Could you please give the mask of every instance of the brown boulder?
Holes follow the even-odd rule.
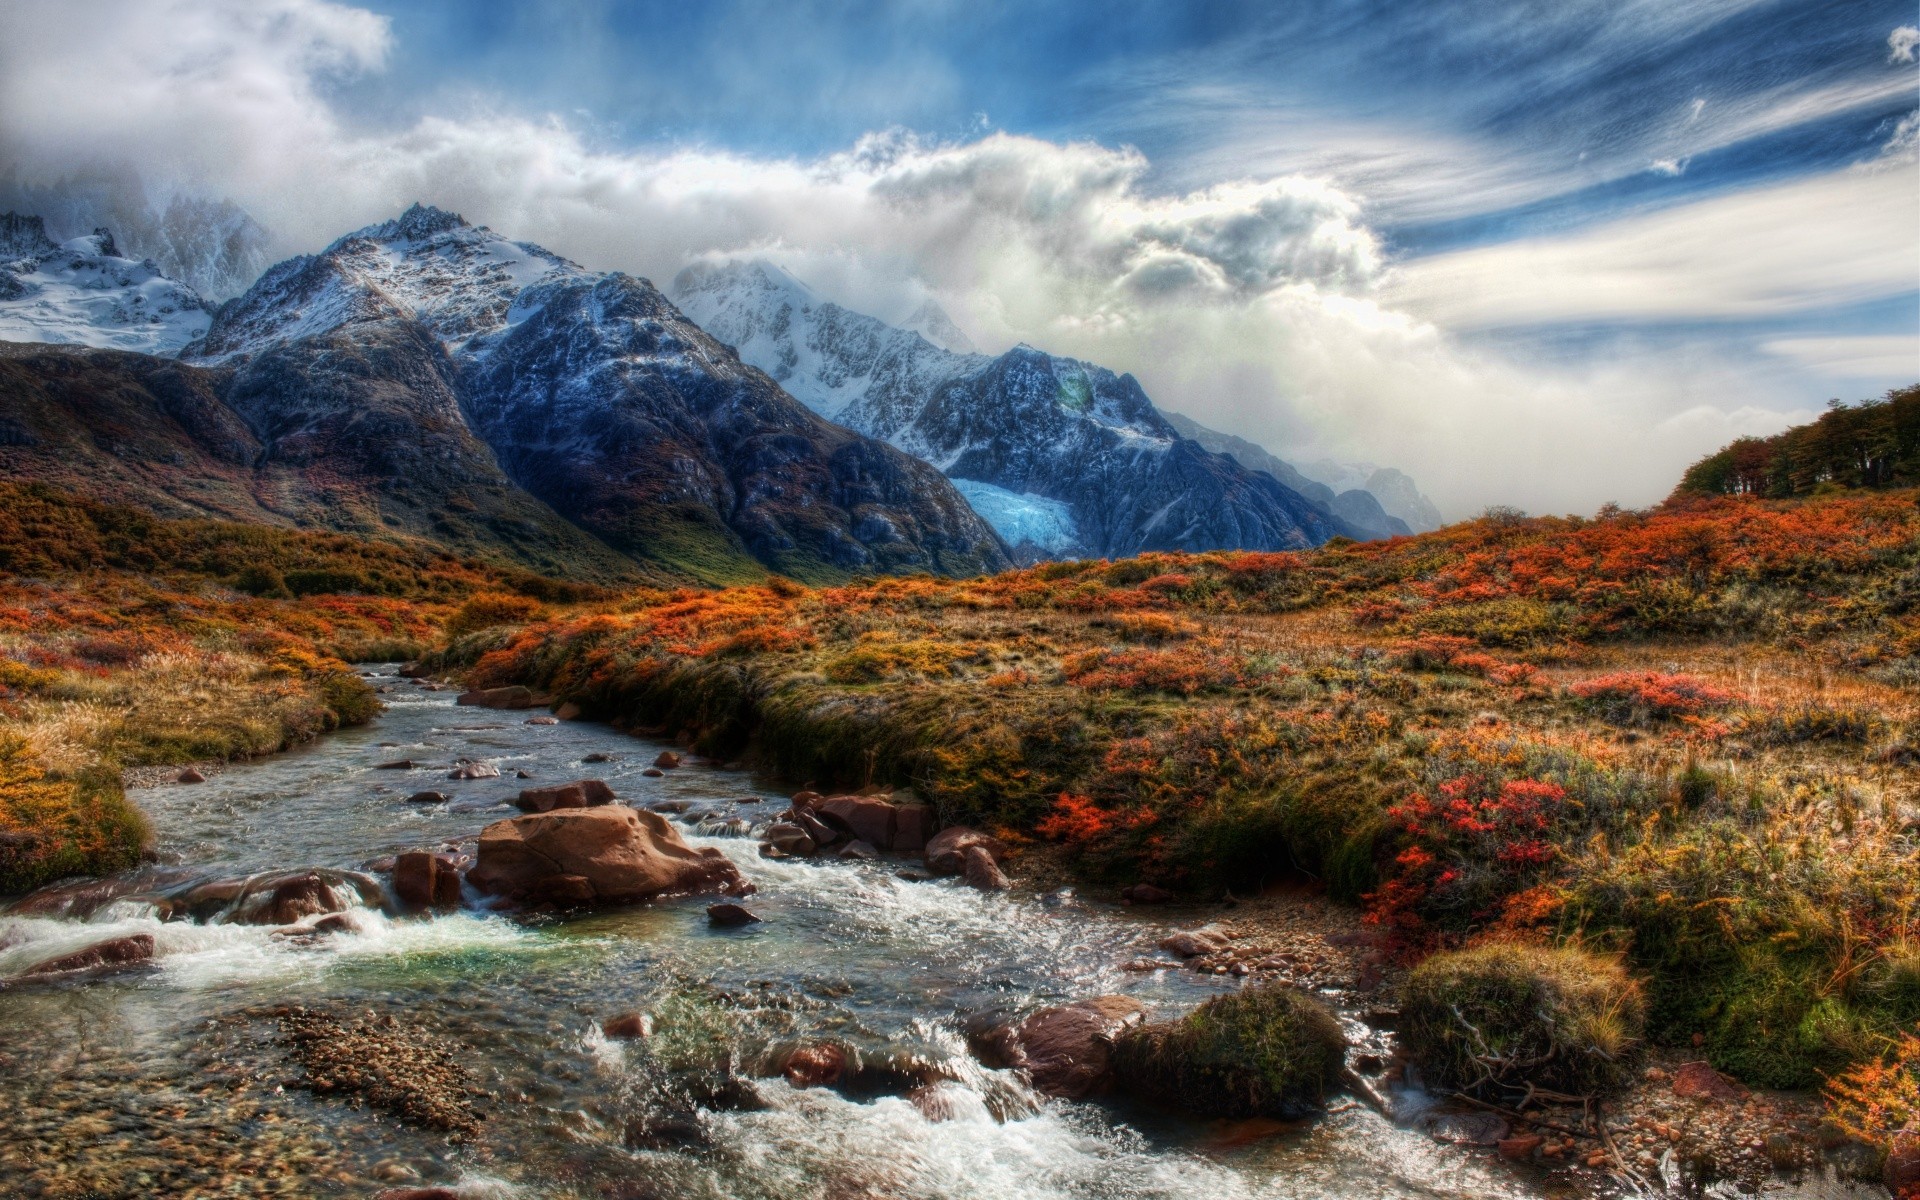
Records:
[[[496,709],[524,709],[549,704],[551,698],[534,693],[531,689],[518,685],[503,687],[473,690],[461,694],[456,701],[457,705],[482,707]]]
[[[249,880],[239,906],[227,919],[229,923],[264,925],[289,925],[308,917],[344,911],[348,905],[336,883],[315,870],[290,875]]]
[[[542,788],[523,789],[514,803],[523,811],[539,813],[559,808],[580,808],[595,807],[613,803],[614,795],[610,787],[601,780],[581,780],[570,783]]]
[[[580,705],[571,701],[567,701],[560,704],[554,711],[556,718],[561,721],[570,721],[579,719],[583,713]]]
[[[1197,930],[1179,931],[1161,940],[1158,946],[1182,958],[1190,958],[1217,953],[1228,948],[1229,940],[1218,927],[1210,925]]]
[[[1039,1010],[1016,1025],[998,1027],[986,1036],[986,1050],[1010,1066],[1025,1071],[1035,1089],[1050,1096],[1079,1100],[1109,1090],[1113,1083],[1111,1055],[1114,1040],[1127,1030],[1145,1021],[1145,1010],[1136,1000],[1121,996],[1103,996]]]
[[[609,1019],[602,1024],[602,1034],[610,1039],[621,1040],[637,1040],[651,1036],[652,1024],[651,1019],[645,1014],[637,1011],[621,1014]]]
[[[42,962],[28,969],[25,974],[31,976],[47,975],[113,966],[129,965],[152,960],[155,952],[155,940],[151,934],[136,934],[101,942],[83,949]]]
[[[1705,1061],[1681,1064],[1673,1072],[1672,1090],[1675,1095],[1684,1098],[1717,1101],[1733,1101],[1744,1100],[1748,1094],[1746,1089],[1722,1076]]]
[[[468,881],[481,892],[518,900],[549,899],[545,893],[557,888],[571,898],[582,888],[569,877],[582,879],[589,894],[578,902],[613,903],[638,901],[669,893],[719,892],[735,896],[749,894],[753,889],[718,849],[693,850],[663,816],[616,805],[561,810],[497,821],[481,831],[477,866],[469,873]]]
[[[762,919],[740,905],[731,903],[720,903],[709,906],[706,911],[710,922],[713,926],[727,927],[737,927],[761,922]]]
[[[461,863],[454,855],[427,851],[404,852],[396,858],[392,876],[392,884],[395,895],[404,905],[414,908],[453,907],[459,905],[461,898],[459,874]]]
[[[681,755],[671,751],[663,751],[657,756],[652,765],[657,768],[666,769],[678,768],[681,764]]]
[[[840,1081],[847,1071],[847,1055],[843,1048],[830,1042],[800,1047],[789,1054],[782,1068],[782,1073],[793,1087],[799,1088],[831,1085]]]
[[[932,807],[922,804],[895,804],[884,796],[843,795],[824,798],[811,807],[819,820],[853,838],[881,849],[918,851],[925,847],[933,834],[934,814]],[[795,803],[796,815],[804,812],[797,797]]]
[[[206,782],[206,776],[197,769],[189,767],[182,770],[176,777],[176,782],[184,784],[202,783]]]
[[[983,891],[994,891],[1005,890],[1011,886],[1009,881],[985,847],[978,845],[968,846],[963,855],[963,874],[965,882],[970,886]]]
[[[997,861],[1005,855],[1005,847],[998,839],[966,826],[951,826],[935,834],[925,845],[924,852],[926,867],[937,875],[958,875],[964,870],[964,852],[969,846],[980,845]]]
[[[818,847],[813,837],[797,824],[779,822],[768,827],[765,836],[766,845],[784,854],[803,857],[812,855]]]
[[[1170,891],[1147,883],[1137,883],[1121,890],[1121,898],[1124,902],[1134,904],[1154,904],[1170,902],[1174,897]]]

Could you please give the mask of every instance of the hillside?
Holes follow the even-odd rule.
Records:
[[[1649,982],[1655,1037],[1684,1045],[1698,1032],[1714,1064],[1756,1086],[1810,1086],[1919,1014],[1912,922],[1920,894],[1915,778],[1920,640],[1908,597],[1920,557],[1920,511],[1911,492],[1784,502],[1721,498],[1595,520],[1487,518],[1409,539],[1283,554],[1148,555],[1126,561],[1055,563],[977,581],[895,580],[820,590],[759,588],[646,595],[558,623],[482,631],[457,640],[442,661],[480,684],[536,684],[603,717],[679,733],[716,755],[754,751],[766,767],[798,782],[902,785],[937,803],[944,820],[977,823],[1097,881],[1148,882],[1207,895],[1308,880],[1361,907],[1403,957],[1493,936],[1618,948]]]

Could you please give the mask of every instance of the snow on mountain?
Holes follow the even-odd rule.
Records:
[[[944,309],[930,298],[901,323],[901,328],[919,333],[940,348],[963,354],[977,353],[977,347]]]
[[[169,355],[205,333],[211,322],[211,309],[195,291],[167,277],[153,261],[122,258],[111,234],[104,229],[58,244],[47,236],[42,218],[8,213],[0,217],[0,340],[82,345]]]
[[[241,294],[271,262],[268,231],[231,201],[189,194],[155,195],[132,172],[94,169],[53,182],[32,184],[11,173],[0,173],[0,208],[39,215],[56,243],[104,227],[113,230],[122,255],[137,259],[153,259],[165,275],[194,289],[200,295],[216,302]]]
[[[416,204],[400,217],[344,236],[320,253],[275,265],[242,297],[222,307],[207,335],[182,353],[188,361],[242,364],[242,373],[266,371],[250,421],[298,423],[352,391],[327,381],[338,344],[380,343],[365,371],[419,396],[407,420],[479,437],[512,482],[624,555],[713,579],[754,579],[764,567],[810,579],[886,570],[970,574],[1007,565],[1006,547],[938,472],[906,455],[820,418],[691,322],[644,278],[588,271],[536,245],[512,241],[450,213]]]
[[[982,497],[980,511],[1011,545],[1027,540],[1053,553],[1123,556],[1150,549],[1295,548],[1320,542],[1340,528],[1335,519],[1268,475],[1257,475],[1183,437],[1163,418],[1132,377],[1023,346],[996,357],[945,349],[921,332],[892,326],[821,298],[778,266],[758,260],[699,264],[680,273],[672,292],[682,311],[821,414],[939,466],[950,478],[996,488],[967,492]],[[1047,525],[1045,542],[1033,538],[1036,500],[1064,506],[1071,530]]]
[[[580,267],[535,245],[510,241],[484,227],[469,226],[460,216],[416,204],[398,218],[345,235],[318,255],[298,257],[274,266],[225,313],[208,339],[187,349],[186,357],[220,361],[356,323],[401,319],[419,321],[455,350],[476,337],[496,332],[528,316],[531,309],[514,305],[534,284],[554,278],[586,278]]]

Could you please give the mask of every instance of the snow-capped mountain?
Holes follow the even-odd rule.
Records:
[[[1007,565],[1007,549],[940,474],[903,453],[822,420],[693,324],[644,279],[589,272],[537,246],[514,242],[450,213],[416,205],[399,218],[344,236],[319,254],[280,263],[220,312],[205,337],[186,349],[186,362],[236,367],[244,380],[267,369],[266,404],[248,410],[255,427],[304,422],[310,410],[348,403],[357,390],[444,374],[446,389],[410,385],[409,428],[445,439],[447,397],[456,397],[462,429],[484,443],[512,482],[624,555],[710,578],[747,577],[766,567],[802,576],[920,570],[963,575]],[[378,339],[386,347],[354,382],[335,363],[336,349]]]
[[[47,234],[41,217],[0,214],[0,340],[73,344],[169,355],[207,331],[212,310],[194,290],[167,277],[154,262],[122,258],[111,233],[105,229],[57,244]]]
[[[133,173],[95,170],[48,183],[28,183],[11,174],[0,174],[0,208],[43,217],[49,236],[58,242],[85,235],[101,226],[113,230],[121,252],[132,259],[153,259],[165,275],[215,302],[244,292],[271,262],[269,232],[233,202],[190,194],[154,195]]]
[[[1077,555],[1124,556],[1155,549],[1297,548],[1318,543],[1348,527],[1285,485],[1183,437],[1163,418],[1132,377],[1023,346],[996,357],[946,349],[915,330],[902,329],[819,298],[793,276],[762,260],[691,266],[676,278],[672,292],[685,313],[820,414],[900,448],[944,470],[1007,541],[1029,558]]]

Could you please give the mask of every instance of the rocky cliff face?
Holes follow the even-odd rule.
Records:
[[[1387,509],[1381,499],[1365,488],[1349,488],[1340,491],[1307,475],[1254,442],[1209,428],[1183,415],[1171,412],[1164,414],[1176,430],[1214,452],[1230,456],[1250,470],[1267,472],[1344,523],[1360,536],[1368,540],[1409,534],[1413,531],[1405,520]],[[1412,480],[1396,471],[1381,474],[1396,476],[1412,491]],[[1424,503],[1416,490],[1411,493]]]
[[[333,387],[342,376],[330,347],[383,346],[357,375],[370,394],[405,392],[439,415],[414,427],[437,461],[470,462],[465,437],[488,449],[511,483],[631,560],[701,579],[753,578],[769,568],[812,580],[888,570],[970,574],[1008,566],[1006,547],[939,474],[895,450],[825,422],[691,323],[645,280],[587,271],[537,246],[510,241],[449,213],[417,206],[399,218],[344,237],[321,253],[279,264],[230,305],[183,357],[198,364],[237,365],[242,382],[267,369],[276,384],[249,394],[242,406],[257,427],[306,430],[313,387]],[[340,441],[350,426],[338,405],[319,404],[335,414],[320,441],[337,447],[338,462],[363,465],[379,478],[420,477],[412,466],[356,455]],[[429,369],[416,350],[396,351],[410,339],[440,347],[444,365]],[[355,436],[391,440],[395,432],[363,424]],[[291,369],[294,360],[327,370]]]
[[[949,350],[922,335],[820,300],[792,277],[762,261],[692,267],[675,280],[674,295],[687,314],[822,415],[900,448],[946,472],[1024,557],[1125,556],[1146,550],[1297,549],[1352,530],[1272,477],[1254,472],[1183,437],[1167,422],[1131,377],[1022,346],[997,357]],[[942,315],[922,321],[941,331],[952,325]]]

